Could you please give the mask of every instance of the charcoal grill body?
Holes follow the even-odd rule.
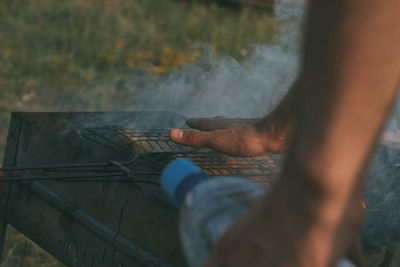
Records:
[[[159,185],[112,182],[91,182],[32,181],[28,182],[6,183],[0,185],[0,225],[3,236],[0,241],[4,241],[5,225],[10,224],[68,266],[185,266],[179,243],[177,228],[178,224],[177,211],[166,198]],[[131,159],[134,155],[127,150],[117,146],[104,145],[104,141],[95,136],[86,136],[79,128],[87,128],[94,129],[100,125],[126,124],[132,121],[139,121],[133,126],[144,129],[156,127],[160,128],[185,127],[185,118],[174,113],[164,112],[123,112],[113,113],[12,113],[3,167],[54,165],[80,163],[96,163],[112,161],[123,162]]]
[[[152,188],[153,194],[145,194],[142,188],[134,184],[108,183],[29,182],[23,183],[4,184],[0,186],[1,213],[2,231],[7,223],[13,226],[68,266],[155,266],[162,265],[183,266],[184,262],[179,247],[177,233],[177,211],[170,204],[155,196],[164,194],[157,188]],[[4,163],[4,167],[28,165],[47,165],[63,163],[100,162],[111,160],[124,160],[122,155],[71,133],[64,133],[69,124],[78,119],[90,123],[99,119],[100,113],[67,114],[63,113],[39,113],[35,114],[21,113],[14,113],[11,120],[8,140]],[[170,127],[177,126],[184,119],[173,114],[162,114],[162,121]],[[115,120],[134,118],[137,114],[133,113],[129,114],[114,114]]]
[[[122,112],[118,113],[12,113],[3,167],[10,168],[32,166],[60,166],[63,174],[75,173],[68,167],[72,164],[109,164],[100,171],[119,170],[127,180],[112,181],[35,181],[0,184],[0,253],[2,249],[7,223],[13,226],[68,266],[119,266],[185,266],[179,243],[177,210],[169,201],[157,183],[162,167],[175,158],[186,157],[192,160],[211,175],[232,174],[247,177],[268,187],[272,186],[279,176],[281,161],[279,156],[266,155],[258,158],[232,158],[213,152],[187,148],[170,143],[166,128],[185,127],[185,117],[169,112]],[[379,147],[385,156],[377,159],[374,164],[381,163],[385,172],[377,168],[368,181],[366,200],[368,211],[366,226],[361,237],[365,249],[379,248],[400,241],[400,215],[398,211],[400,206],[400,144],[386,144]],[[383,262],[372,266],[387,266],[384,262],[391,262],[395,255],[393,247],[378,253],[369,253],[372,262]],[[144,174],[143,180],[151,183],[140,183],[118,165],[127,161],[133,163],[129,167]],[[34,174],[54,178],[58,173],[48,173],[41,167]],[[25,177],[26,173],[20,170],[11,173],[17,177]],[[126,140],[127,132],[135,141],[135,145]],[[140,129],[140,131],[120,131],[131,128]]]

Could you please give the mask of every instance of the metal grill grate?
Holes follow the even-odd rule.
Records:
[[[207,149],[194,149],[170,142],[168,130],[148,129],[126,129],[113,126],[107,126],[96,128],[87,128],[82,132],[82,136],[113,151],[117,152],[132,159],[124,162],[111,161],[102,163],[70,164],[43,166],[30,166],[2,169],[7,175],[3,182],[43,180],[56,180],[64,182],[86,182],[90,181],[127,182],[158,184],[159,177],[162,171],[168,163],[176,159],[185,158],[192,161],[206,172],[209,176],[226,175],[231,175],[248,177],[262,184],[271,185],[278,177],[280,169],[272,159],[267,155],[255,157],[233,157],[217,153]]]
[[[171,141],[170,142],[168,130],[162,129],[146,129],[124,128],[113,126],[103,126],[105,127],[89,128],[85,128],[80,135],[90,140],[124,156],[132,156],[138,153],[156,152],[187,151],[192,149],[175,143]]]
[[[129,128],[107,127],[102,127],[98,128],[85,128],[83,136],[113,151],[118,151],[123,155],[135,155],[136,159],[131,162],[128,168],[132,170],[140,170],[147,173],[154,172],[159,174],[166,165],[172,160],[182,158],[186,158],[192,161],[210,175],[236,175],[250,177],[254,180],[265,181],[265,176],[269,176],[269,181],[273,181],[278,176],[280,169],[272,159],[267,155],[255,157],[233,157],[219,154],[207,149],[194,149],[176,144],[169,139],[169,131],[165,129],[141,129]]]
[[[185,158],[191,160],[208,174],[212,176],[223,175],[231,175],[248,177],[255,181],[267,184],[265,177],[268,176],[268,182],[274,182],[278,177],[280,169],[271,158],[266,155],[264,156],[252,157],[233,157],[219,154],[209,150],[207,151],[193,151],[171,152],[156,152],[141,154],[136,160],[131,163],[130,168],[136,170],[142,171],[145,173],[152,171],[159,175],[164,167],[170,162],[176,159]]]
[[[126,162],[119,162],[113,161],[101,163],[83,164],[69,164],[46,166],[31,166],[8,168],[1,169],[6,173],[6,177],[1,180],[3,182],[18,182],[39,180],[44,181],[52,181],[56,180],[64,182],[92,182],[96,181],[117,182],[128,182],[158,184],[158,179],[164,167],[170,162],[176,159],[185,158],[191,160],[208,174],[212,176],[221,175],[236,175],[248,177],[263,184],[271,185],[265,181],[265,176],[268,176],[268,182],[274,181],[280,171],[278,166],[267,156],[261,156],[252,158],[242,157],[232,157],[219,154],[211,151],[187,152],[183,151],[178,153],[168,152],[155,152],[140,154],[136,156],[131,160]]]

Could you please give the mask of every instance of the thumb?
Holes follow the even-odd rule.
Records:
[[[170,133],[170,137],[174,142],[188,146],[197,147],[208,147],[211,142],[212,144],[212,134],[213,133],[194,130],[188,130],[172,129]]]

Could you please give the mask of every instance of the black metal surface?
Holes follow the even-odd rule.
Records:
[[[210,175],[237,175],[247,177],[260,182],[269,185],[275,181],[280,170],[278,164],[280,161],[280,156],[238,157],[233,157],[219,154],[215,152],[205,149],[194,149],[177,144],[171,141],[169,137],[169,131],[164,129],[145,129],[112,127],[105,126],[96,128],[87,128],[83,130],[82,136],[124,156],[134,156],[137,158],[129,163],[129,169],[140,170],[147,172],[155,171],[158,177],[162,169],[171,161],[180,158],[185,158],[189,159],[199,166]],[[264,178],[268,175],[268,179]]]
[[[269,183],[274,181],[274,176],[280,172],[279,167],[269,156],[247,157],[234,157],[223,155],[207,149],[194,149],[176,144],[169,139],[169,131],[164,129],[146,129],[126,128],[115,126],[104,126],[95,128],[86,128],[81,130],[83,137],[123,156],[133,158],[125,162],[112,161],[100,163],[74,164],[47,165],[6,168],[1,169],[7,176],[0,181],[5,182],[10,182],[56,180],[67,182],[83,182],[92,181],[125,182],[158,184],[158,178],[165,167],[171,161],[182,158],[188,158],[211,176],[217,175],[237,175],[246,177],[266,183],[265,177],[269,175]]]
[[[188,158],[192,160],[211,175],[232,174],[245,176],[268,186],[276,180],[279,168],[269,156],[254,158],[234,158],[222,155],[206,150],[196,150],[176,145],[169,141],[167,128],[184,126],[184,118],[173,113],[163,112],[140,112],[107,114],[93,113],[40,113],[36,114],[20,113],[13,113],[3,169],[9,180],[0,186],[0,214],[0,220],[10,224],[69,266],[157,266],[161,265],[180,266],[185,265],[180,249],[177,231],[177,210],[171,205],[158,185],[159,174],[165,165],[176,158]]]
[[[110,161],[102,163],[80,164],[42,165],[7,168],[0,168],[7,175],[1,179],[1,183],[14,182],[41,181],[80,182],[125,182],[140,183],[159,184],[158,180],[162,171],[168,163],[174,160],[184,158],[191,160],[211,176],[228,175],[237,175],[250,178],[257,181],[266,182],[265,176],[269,175],[268,181],[271,183],[279,172],[279,168],[274,161],[267,156],[262,156],[249,158],[245,157],[232,157],[218,154],[212,151],[176,151],[172,152],[151,152],[136,155],[133,159],[127,162]]]
[[[0,180],[4,183],[9,182],[36,181],[48,181],[77,182],[124,182],[147,183],[155,184],[156,183],[150,180],[140,179],[159,174],[149,170],[148,172],[136,171],[132,170],[125,166],[125,164],[129,166],[132,162],[126,162],[120,163],[116,161],[108,161],[110,162],[86,164],[68,164],[45,166],[46,165],[29,166],[9,168],[1,168],[0,170],[4,172],[6,176]]]

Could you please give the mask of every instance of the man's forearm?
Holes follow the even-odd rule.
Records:
[[[340,0],[326,2],[312,1],[304,48],[303,71],[300,78],[302,86],[299,95],[297,124],[294,143],[289,152],[288,164],[302,168],[312,176],[324,183],[329,188],[341,190],[346,185],[351,189],[364,168],[374,144],[395,99],[400,72],[400,51],[398,47],[400,40],[400,22],[397,12],[400,5],[399,0],[389,0],[384,2],[377,0]]]
[[[361,193],[362,175],[376,140],[382,128],[394,100],[400,72],[400,22],[398,15],[400,4],[399,0],[349,0],[323,1],[313,0],[310,5],[309,15],[306,26],[306,34],[303,53],[303,66],[299,81],[301,88],[298,93],[297,120],[293,139],[283,172],[282,184],[290,184],[290,180],[301,180],[312,185],[321,192],[313,208],[318,210],[317,219],[335,232],[335,239],[330,240],[337,258],[347,245],[355,235],[352,223],[359,224],[357,216],[351,216],[350,207],[357,205]],[[348,226],[343,226],[346,213],[350,217]]]

